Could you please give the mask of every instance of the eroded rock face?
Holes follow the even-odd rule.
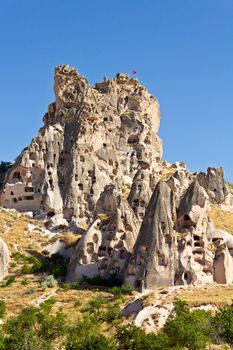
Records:
[[[83,275],[93,276],[98,275],[107,278],[112,274],[118,275],[122,280],[127,265],[130,253],[132,252],[139,228],[139,225],[133,211],[126,200],[111,186],[107,186],[101,195],[97,203],[96,212],[96,219],[89,228],[81,241],[77,244],[76,249],[70,261],[68,278],[71,280],[77,280]]]
[[[176,250],[176,241],[175,232],[173,228],[175,217],[175,209],[171,191],[167,185],[163,182],[159,182],[152,196],[135,245],[126,273],[125,281],[130,284],[139,289],[150,289],[156,286],[173,285],[174,281]]]
[[[209,199],[207,194],[203,188],[199,184],[195,179],[185,193],[177,211],[177,221],[176,225],[178,246],[178,254],[175,284],[185,284],[207,282],[212,282],[212,268],[214,255],[211,248],[211,243],[207,238],[208,213],[210,209]]]
[[[49,229],[68,229],[83,234],[71,256],[68,268],[68,279],[72,281],[77,280],[83,275],[91,276],[100,275],[107,278],[114,274],[123,281],[140,290],[157,287],[216,281],[220,283],[232,282],[233,256],[229,241],[223,238],[223,247],[217,243],[216,230],[210,233],[208,213],[211,202],[215,204],[232,201],[224,180],[222,168],[208,168],[207,173],[191,173],[186,167],[185,163],[161,161],[162,151],[162,143],[158,135],[160,116],[158,101],[135,79],[119,72],[114,79],[107,79],[91,87],[86,79],[73,68],[63,64],[55,69],[55,102],[49,105],[48,110],[43,119],[44,125],[28,147],[24,149],[12,167],[8,171],[0,193],[0,205],[5,207],[33,213],[36,218],[44,219]],[[52,251],[62,249],[61,243],[47,248]]]
[[[9,255],[9,251],[6,243],[1,239],[0,240],[0,280],[2,280],[8,273]]]
[[[44,127],[40,129],[39,136],[33,139],[29,147],[22,152],[7,177],[1,193],[1,206],[26,211],[31,210],[51,215],[62,213],[65,219],[69,221],[73,217],[78,219],[79,224],[90,224],[94,218],[96,204],[101,193],[106,185],[113,184],[119,193],[127,193],[137,172],[150,168],[150,174],[154,174],[157,164],[161,160],[162,149],[161,142],[157,134],[160,121],[160,115],[158,102],[137,80],[123,74],[117,74],[116,78],[99,83],[93,89],[88,83],[74,68],[64,65],[55,69],[55,90],[56,102],[49,105],[48,112],[44,117]]]
[[[228,194],[228,190],[225,183],[224,177],[224,173],[223,168],[211,168],[210,166],[207,170],[207,174],[202,172],[198,174],[197,178],[201,186],[203,186],[207,192],[212,202],[218,204],[223,203],[226,199]]]

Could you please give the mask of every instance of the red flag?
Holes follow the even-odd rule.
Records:
[[[132,70],[132,74],[134,74],[134,75],[138,73],[134,70]]]

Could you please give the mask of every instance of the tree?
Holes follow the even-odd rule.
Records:
[[[233,302],[231,305],[223,308],[216,314],[212,321],[213,329],[213,331],[212,336],[214,340],[219,342],[222,340],[230,344],[231,345],[233,345]]]
[[[170,318],[167,321],[165,325],[163,330],[167,335],[169,339],[170,346],[177,347],[186,347],[187,349],[194,350],[198,349],[203,350],[206,348],[206,343],[211,340],[209,339],[210,331],[210,323],[211,313],[203,310],[198,310],[190,311],[187,304],[183,301],[177,300],[175,304],[174,311]]]

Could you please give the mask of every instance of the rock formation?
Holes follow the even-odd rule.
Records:
[[[162,159],[162,142],[157,134],[160,122],[159,102],[135,79],[119,72],[114,79],[105,79],[91,87],[86,79],[73,68],[63,64],[55,69],[55,102],[49,105],[48,110],[43,119],[44,125],[28,147],[24,149],[14,164],[7,172],[0,194],[0,204],[7,208],[15,208],[21,211],[32,211],[35,218],[44,220],[50,229],[60,229],[69,227],[73,231],[83,235],[77,244],[69,262],[68,279],[74,281],[85,275],[91,276],[100,275],[105,278],[114,275],[139,290],[163,286],[216,281],[220,283],[228,283],[232,281],[233,258],[232,250],[233,245],[228,233],[217,230],[211,225],[208,215],[210,204],[219,205],[233,203],[229,190],[225,182],[222,168],[208,168],[207,173],[192,173],[186,167],[185,163],[170,164]]]
[[[161,181],[158,184],[152,196],[134,248],[134,252],[131,257],[126,273],[126,282],[129,283],[138,288],[144,287],[149,289],[155,286],[173,285],[176,260],[176,245],[175,232],[173,228],[175,217],[175,207],[171,191],[167,185]]]
[[[7,245],[1,238],[0,240],[0,280],[2,280],[8,273],[9,255],[9,253]]]
[[[79,224],[90,224],[93,220],[97,202],[100,195],[106,185],[113,184],[120,193],[127,196],[134,177],[138,171],[150,168],[151,178],[156,170],[162,154],[161,142],[157,134],[160,121],[159,105],[156,99],[134,79],[122,74],[117,74],[115,78],[96,84],[93,89],[85,79],[75,69],[63,65],[55,69],[55,91],[56,101],[49,106],[44,118],[44,127],[40,129],[39,136],[33,139],[29,147],[25,148],[6,177],[1,196],[1,205],[10,208],[15,208],[22,211],[31,210],[51,216],[62,214],[65,219],[69,221],[74,217]]]

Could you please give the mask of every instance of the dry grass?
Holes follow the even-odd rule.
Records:
[[[232,304],[233,294],[233,285],[226,286],[220,285],[215,285],[213,286],[209,286],[198,289],[182,290],[174,296],[169,297],[170,301],[171,302],[178,298],[183,300],[187,302],[191,306],[198,306],[211,304],[220,307]]]
[[[104,221],[106,221],[110,219],[111,217],[111,216],[104,213],[100,213],[96,216],[99,218]]]
[[[84,224],[80,224],[76,227],[79,229],[83,231],[87,231],[88,229],[88,225]]]
[[[10,276],[15,276],[15,281],[11,284],[5,286],[5,281],[0,282],[0,299],[5,300],[7,309],[7,319],[18,314],[26,307],[38,305],[41,301],[46,299],[53,295],[56,301],[52,309],[53,314],[61,308],[72,322],[84,313],[87,308],[90,301],[95,298],[100,297],[113,302],[114,296],[103,287],[97,288],[93,286],[88,286],[88,289],[70,289],[66,290],[61,287],[43,289],[40,284],[45,278],[44,273],[24,274],[21,271],[24,262],[19,263],[17,255],[12,254],[10,259],[9,274],[6,279]],[[64,231],[58,234],[53,239],[43,236],[38,232],[28,232],[28,224],[30,223],[36,226],[44,225],[34,220],[25,218],[23,215],[17,212],[8,212],[0,211],[0,235],[6,242],[12,253],[20,252],[22,256],[28,256],[28,251],[33,250],[39,254],[43,249],[43,246],[58,238],[64,240],[67,246],[74,245],[81,236],[67,231]],[[103,322],[102,331],[108,335],[113,335],[115,321],[111,325]],[[106,216],[101,217],[102,221],[110,219]],[[126,296],[125,299],[127,301],[131,296]]]
[[[129,186],[125,186],[122,193],[124,198],[127,199],[130,193],[131,189]]]
[[[64,231],[51,238],[47,243],[46,241],[46,245],[50,243],[52,244],[53,243],[59,239],[63,242],[64,242],[67,248],[72,246],[76,245],[79,240],[83,236],[79,234],[75,234],[69,231]]]
[[[166,181],[167,180],[175,173],[177,169],[175,169],[171,167],[163,167],[163,170],[161,171],[160,172],[158,176],[159,176],[160,180]]]
[[[31,219],[24,218],[20,213],[16,212],[0,212],[0,236],[7,244],[11,252],[15,252],[18,248],[22,252],[26,251],[27,249],[31,249],[40,250],[41,244],[49,240],[47,239],[49,238],[41,236],[38,232],[28,232],[28,224],[30,223],[40,227],[43,225],[39,222]]]
[[[151,292],[147,294],[142,298],[143,302],[143,307],[145,307],[153,305],[156,303],[156,296],[154,292]]]
[[[7,307],[7,317],[15,316],[17,314],[24,308],[30,305],[32,301],[46,294],[49,291],[45,291],[41,288],[40,283],[42,279],[41,276],[32,275],[22,276],[16,276],[16,280],[10,286],[0,287],[0,299],[5,300]],[[22,281],[26,279],[30,282],[26,285],[21,285]],[[33,288],[33,292],[31,295],[30,292]],[[50,292],[53,289],[49,289]]]
[[[221,229],[233,234],[233,212],[229,212],[221,210],[218,206],[214,205],[212,205],[211,212],[210,210],[209,215],[210,219],[212,219],[216,228]]]
[[[78,317],[82,315],[90,300],[99,297],[110,298],[111,294],[105,291],[99,291],[95,288],[91,288],[93,289],[87,288],[89,289],[78,290],[72,289],[68,290],[58,289],[55,296],[56,302],[53,307],[53,311],[56,312],[61,308],[70,320],[73,321]],[[80,302],[80,305],[76,306],[75,304],[76,300]]]

